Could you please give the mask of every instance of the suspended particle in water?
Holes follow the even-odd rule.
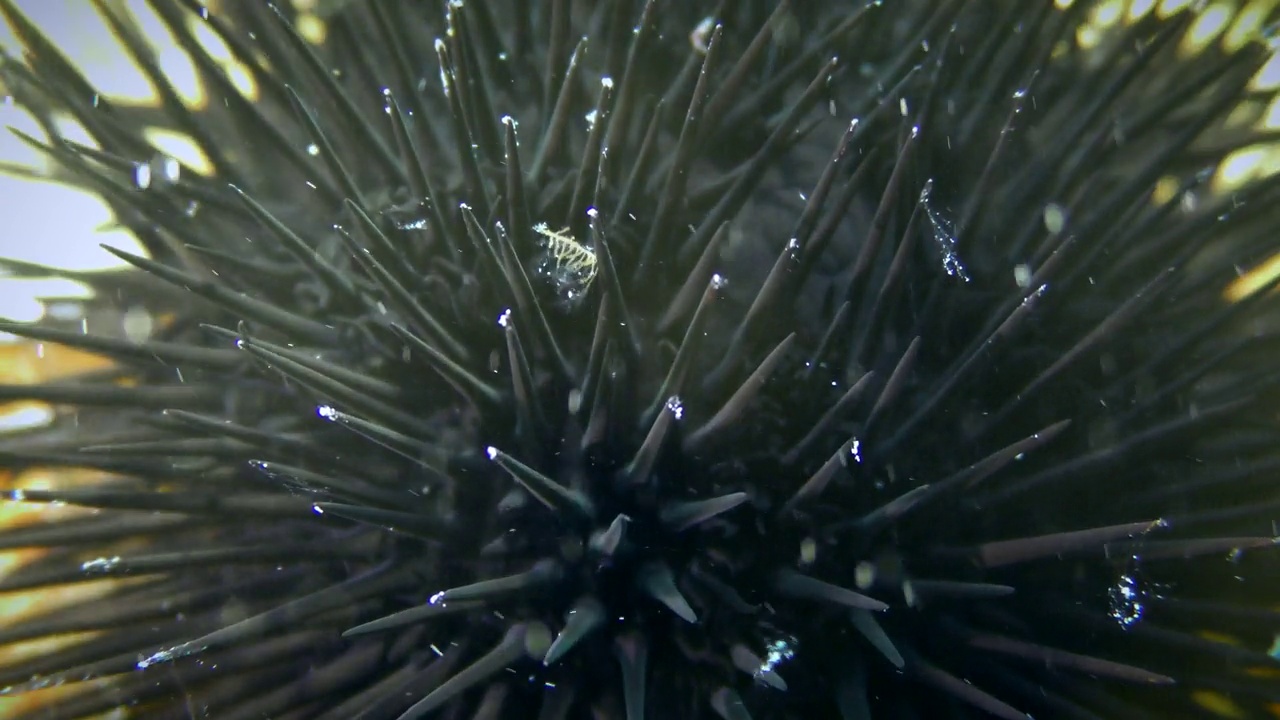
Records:
[[[559,298],[568,305],[572,305],[587,292],[597,273],[597,258],[593,249],[577,241],[569,232],[568,227],[554,232],[544,223],[539,223],[532,228],[542,237],[542,243],[547,253],[538,269],[539,273],[550,280],[555,287]]]
[[[919,201],[928,223],[930,233],[939,253],[944,271],[949,275],[966,282],[970,280],[968,272],[957,251],[957,240],[954,225],[932,202],[931,197],[933,186],[933,180],[929,178],[920,192]]]

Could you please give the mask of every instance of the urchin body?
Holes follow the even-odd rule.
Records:
[[[10,590],[116,575],[148,578],[113,591],[96,617],[79,606],[14,626],[9,641],[84,629],[99,635],[2,671],[15,690],[82,678],[112,677],[113,694],[69,699],[48,716],[75,718],[125,703],[143,716],[575,718],[1158,717],[1168,708],[1196,714],[1190,690],[1221,691],[1252,712],[1275,692],[1244,669],[1274,664],[1260,648],[1202,641],[1189,627],[1230,632],[1275,590],[1254,550],[1271,544],[1272,497],[1249,492],[1272,461],[1275,431],[1257,421],[1273,374],[1254,360],[1269,344],[1252,326],[1269,310],[1265,292],[1233,307],[1217,300],[1236,267],[1273,251],[1275,183],[1258,183],[1225,200],[1205,195],[1197,142],[1213,135],[1263,58],[1260,49],[1202,57],[1203,70],[1185,76],[1173,50],[1189,19],[1147,20],[1117,34],[1102,63],[1059,47],[1086,11],[968,2],[843,9],[744,2],[713,22],[663,3],[546,4],[523,16],[507,3],[451,3],[445,8],[356,1],[335,10],[323,48],[303,40],[290,14],[257,4],[214,9],[201,18],[257,77],[263,99],[246,103],[211,62],[200,68],[217,101],[200,117],[169,106],[164,118],[197,139],[218,174],[137,187],[137,167],[155,152],[109,103],[86,103],[85,86],[6,3],[3,7],[30,50],[27,65],[5,64],[5,83],[40,118],[70,111],[106,153],[57,141],[44,146],[74,182],[103,193],[147,247],[150,259],[117,253],[147,275],[128,295],[173,320],[144,344],[10,324],[5,330],[101,351],[121,361],[121,373],[84,384],[4,388],[4,394],[76,407],[82,429],[69,439],[55,427],[5,444],[5,464],[85,466],[111,475],[95,489],[24,492],[22,497],[107,509],[100,517],[39,532],[7,531],[5,545],[64,548],[5,581]],[[153,3],[184,42],[190,6]],[[1164,176],[1181,183],[1176,201],[1151,200]],[[91,279],[110,303],[117,277]],[[1241,576],[1240,598],[1218,581]]]

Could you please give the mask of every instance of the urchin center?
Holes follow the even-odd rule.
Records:
[[[491,446],[485,452],[554,516],[554,534],[528,538],[527,548],[540,559],[523,575],[527,581],[551,586],[553,611],[565,613],[566,632],[594,630],[611,617],[625,623],[650,612],[644,605],[657,602],[688,623],[697,622],[697,615],[676,586],[677,571],[685,566],[697,545],[682,532],[710,515],[727,510],[742,501],[738,498],[705,507],[697,503],[666,503],[647,476],[637,483],[624,468],[589,474],[583,490],[575,489],[539,472]],[[563,642],[548,654],[548,663],[560,655]],[[456,589],[444,593],[446,599],[455,599]],[[540,536],[537,523],[528,532]]]

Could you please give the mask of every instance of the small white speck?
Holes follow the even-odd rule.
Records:
[[[674,419],[678,420],[682,419],[684,408],[682,402],[678,396],[673,396],[666,402],[666,409],[670,411]]]

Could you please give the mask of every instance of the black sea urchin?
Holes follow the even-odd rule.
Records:
[[[117,3],[96,3],[166,101],[158,116],[139,115],[100,96],[8,0],[0,2],[25,51],[2,64],[4,87],[42,123],[51,139],[23,138],[55,159],[63,180],[103,195],[149,254],[116,253],[142,272],[80,277],[98,290],[85,309],[141,306],[160,323],[153,337],[6,322],[0,330],[105,354],[115,366],[71,383],[0,387],[3,398],[46,401],[60,409],[52,426],[2,439],[6,468],[81,467],[101,476],[88,486],[9,491],[10,499],[87,506],[100,512],[0,533],[3,548],[49,548],[49,554],[3,579],[5,591],[124,577],[99,598],[5,625],[3,643],[81,633],[55,650],[0,668],[9,693],[70,682],[88,687],[34,710],[33,717],[77,718],[123,706],[131,717],[412,718],[1150,718],[1210,716],[1207,704],[1255,717],[1280,698],[1266,635],[1280,628],[1272,535],[1280,498],[1268,485],[1277,465],[1269,285],[1230,305],[1222,288],[1278,248],[1280,181],[1262,180],[1219,198],[1207,189],[1213,167],[1255,135],[1227,123],[1267,54],[1263,45],[1180,56],[1194,13],[1144,17],[1087,52],[1072,40],[1092,4],[966,0],[873,3],[731,2],[341,2],[328,7],[326,43],[305,41],[292,11],[257,2],[149,1],[195,62],[212,103],[197,112],[183,107]],[[214,171],[203,176],[166,159],[142,136],[143,123],[168,125],[195,139]],[[250,102],[194,38],[194,23],[217,35],[261,89]],[[58,136],[59,116],[79,121],[96,147]]]

